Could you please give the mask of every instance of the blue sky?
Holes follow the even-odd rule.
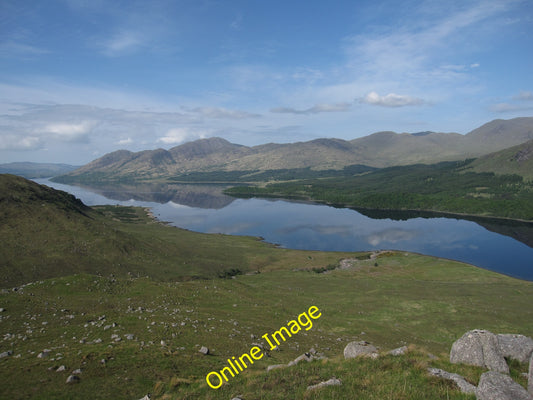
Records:
[[[335,137],[349,140],[383,130],[401,132],[436,131],[465,133],[493,119],[533,115],[533,1],[525,0],[314,1],[240,0],[141,1],[67,0],[0,0],[0,162],[29,161],[83,164],[115,149],[137,150],[172,147],[191,140],[216,136],[244,145],[311,140],[320,137]]]

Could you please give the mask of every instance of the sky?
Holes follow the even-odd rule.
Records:
[[[296,142],[328,137],[350,140],[379,131],[412,132],[430,131],[466,133],[491,120],[533,115],[533,0],[336,0],[331,2],[311,0],[126,0],[0,0],[0,163],[24,161],[84,164],[114,150],[168,149],[188,141],[217,136],[242,145]]]

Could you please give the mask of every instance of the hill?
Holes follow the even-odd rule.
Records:
[[[14,163],[0,164],[0,174],[6,173],[7,174],[12,174],[22,176],[29,179],[38,178],[45,178],[65,174],[79,168],[79,166],[74,166],[66,164],[41,163],[25,162],[12,162]]]
[[[261,270],[266,264],[275,265],[283,259],[286,263],[300,262],[311,267],[330,263],[321,256],[314,260],[307,259],[306,252],[292,252],[288,260],[283,255],[285,250],[272,251],[272,246],[252,237],[246,237],[238,240],[226,235],[204,235],[162,225],[149,218],[145,210],[139,208],[110,206],[88,207],[71,195],[14,175],[2,174],[0,178],[0,261],[0,287],[9,287],[37,280],[80,273],[101,275],[114,274],[118,276],[149,276],[161,280],[206,279],[216,277],[237,268],[242,272]],[[326,255],[327,260],[334,260],[336,256]]]
[[[492,172],[496,174],[516,174],[521,176],[525,179],[533,182],[533,139],[520,145],[511,147],[500,151],[483,156],[475,160],[470,166],[473,171],[480,172]]]
[[[268,144],[250,147],[233,144],[221,138],[209,138],[183,144],[167,150],[162,149],[150,150],[134,153],[122,150],[108,154],[70,173],[57,178],[58,182],[68,183],[72,182],[135,181],[166,180],[170,178],[195,172],[234,171],[259,171],[308,168],[312,170],[338,170],[351,165],[363,165],[379,168],[391,166],[459,160],[477,157],[528,141],[533,139],[533,118],[519,118],[510,120],[495,120],[480,127],[467,134],[427,132],[411,134],[407,133],[381,132],[349,141],[338,139],[318,139],[306,142],[282,144]]]

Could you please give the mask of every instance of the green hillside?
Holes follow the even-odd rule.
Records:
[[[420,164],[385,168],[358,175],[351,176],[296,180],[288,182],[272,183],[265,186],[238,186],[228,189],[226,193],[236,196],[258,196],[305,199],[350,207],[387,210],[408,210],[433,211],[510,218],[533,221],[533,186],[518,175],[496,175],[491,172],[472,172],[472,159],[461,162],[446,162],[428,165]]]
[[[471,169],[476,172],[491,172],[497,174],[516,174],[521,176],[526,180],[533,182],[533,139],[520,145],[511,147],[495,153],[492,153],[477,159],[470,165]]]

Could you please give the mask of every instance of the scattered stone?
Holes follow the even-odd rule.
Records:
[[[13,351],[11,350],[10,350],[0,353],[0,358],[3,358],[11,356],[13,353]]]
[[[407,346],[403,346],[399,348],[397,348],[392,350],[387,353],[388,354],[395,356],[403,355],[407,353],[408,349],[408,347]]]
[[[509,374],[509,368],[500,350],[498,342],[497,336],[491,332],[484,330],[473,330],[466,333],[459,339],[453,343],[450,355],[450,363],[463,363],[469,365],[484,367],[490,370]]]
[[[92,342],[95,344],[97,344],[102,343],[102,339],[100,338],[97,339]]]
[[[72,375],[78,375],[82,373],[82,370],[81,369],[77,369],[73,371],[72,370]]]
[[[517,334],[498,334],[497,337],[500,350],[503,356],[507,358],[512,358],[521,362],[522,363],[527,363],[533,351],[533,340],[532,338]]]
[[[44,350],[38,354],[37,358],[47,358],[50,354],[51,350],[47,349]]]
[[[307,390],[314,390],[325,386],[342,385],[342,382],[338,379],[334,377],[326,381],[313,385],[307,387]]]
[[[160,346],[166,347],[166,342],[163,340],[161,340],[160,344],[162,345]]]
[[[148,394],[146,395],[142,398],[138,400],[150,400],[151,398],[152,397]]]
[[[56,372],[62,372],[66,370],[66,369],[65,365],[62,365],[56,369]]]
[[[4,308],[0,308],[0,312],[4,312],[7,310]]]
[[[288,365],[282,364],[277,364],[273,365],[269,365],[266,370],[268,372],[275,369],[286,367]]]
[[[204,346],[203,345],[199,351],[201,353],[205,355],[208,355],[209,353],[209,349],[206,347]]]
[[[244,400],[240,397],[235,397],[230,400]]]
[[[131,334],[127,334],[123,335],[125,336],[127,340],[133,340],[135,338],[134,334],[129,333]]]
[[[71,375],[67,378],[66,383],[69,384],[79,383],[81,379],[80,378],[79,376],[75,375]]]
[[[440,369],[434,368],[428,368],[428,372],[432,375],[445,379],[454,381],[460,389],[462,393],[476,393],[476,387],[465,380],[465,378],[460,375],[454,373],[450,373],[446,371]]]
[[[314,359],[313,355],[312,355],[309,353],[304,353],[288,363],[287,366],[291,366],[296,365],[300,362],[306,360],[304,361],[310,362]]]
[[[374,346],[368,342],[364,341],[360,341],[358,342],[351,342],[345,347],[344,351],[344,355],[345,359],[355,358],[361,356],[369,356],[375,359],[378,355],[378,349]]]
[[[478,387],[476,391],[477,400],[533,400],[533,397],[519,384],[515,382],[507,375],[494,371],[489,371],[481,375]]]

